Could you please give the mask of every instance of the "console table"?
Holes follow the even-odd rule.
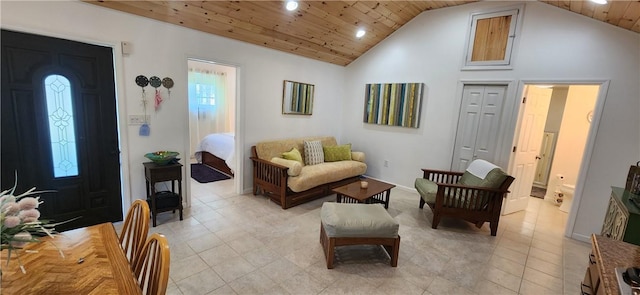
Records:
[[[156,225],[156,217],[158,213],[169,211],[175,212],[176,209],[179,210],[180,220],[183,220],[182,191],[181,183],[182,181],[182,164],[178,163],[173,163],[165,165],[159,165],[153,162],[143,162],[145,172],[147,201],[149,202],[154,228]],[[156,183],[169,181],[170,180],[171,184],[171,191],[166,191],[156,192]],[[178,187],[176,192],[176,181]]]
[[[619,240],[638,245],[640,245],[640,208],[633,203],[632,199],[636,199],[640,200],[640,196],[632,194],[629,191],[619,187],[612,187],[612,190],[607,211],[603,225],[601,235],[611,238],[615,240]]]
[[[598,235],[593,234],[591,237],[592,245],[592,251],[589,256],[589,265],[586,270],[585,276],[581,285],[581,294],[601,294],[614,295],[621,294],[615,272],[616,268],[626,269],[626,268],[640,265],[640,247],[628,243]]]

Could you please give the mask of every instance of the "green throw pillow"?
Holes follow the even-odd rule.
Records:
[[[304,165],[304,162],[303,162],[301,153],[294,147],[291,151],[282,153],[282,157],[285,159],[297,161]]]
[[[323,150],[325,162],[331,162],[347,160],[351,160],[351,144],[344,144],[346,145],[330,146],[323,146]]]

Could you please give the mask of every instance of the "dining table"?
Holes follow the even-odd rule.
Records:
[[[1,255],[0,267],[2,271],[0,282],[0,294],[138,294],[142,293],[128,261],[120,245],[116,231],[112,223],[100,224],[71,230],[40,238],[38,242],[29,243],[21,249],[12,251],[10,259],[7,266],[8,250],[3,250]],[[21,266],[25,269],[23,273]]]

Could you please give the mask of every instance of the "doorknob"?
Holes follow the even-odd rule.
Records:
[[[542,158],[538,156],[534,157],[536,158],[536,160],[542,159]]]

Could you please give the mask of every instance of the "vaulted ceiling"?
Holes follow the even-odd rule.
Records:
[[[139,1],[81,0],[89,3],[173,24],[302,56],[339,65],[347,65],[419,14],[424,11],[446,7],[466,4],[477,0],[445,1],[300,1],[297,9],[292,12],[285,10],[285,1]],[[612,1],[602,6],[589,1],[580,1],[540,1],[548,4],[577,13],[629,30],[640,33],[640,1]],[[363,29],[367,32],[364,37],[358,38],[354,35],[358,29]]]

